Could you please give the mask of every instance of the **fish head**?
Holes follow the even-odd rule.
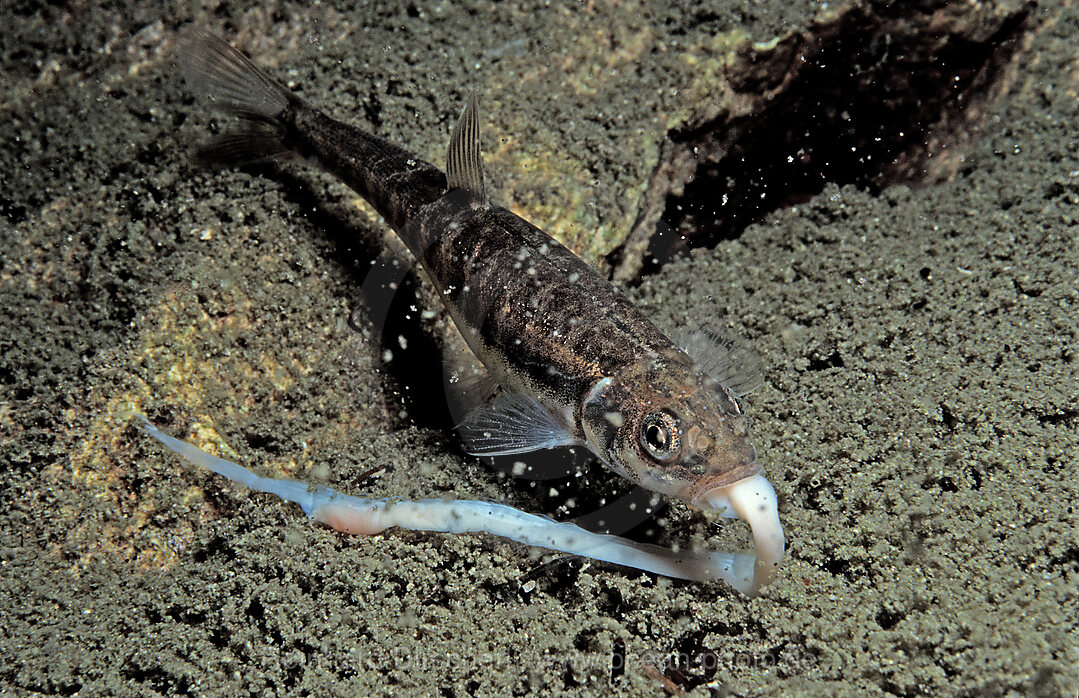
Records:
[[[761,469],[749,432],[749,421],[737,396],[714,379],[685,362],[656,359],[642,362],[630,370],[600,382],[584,405],[583,427],[590,448],[611,467],[628,479],[657,492],[676,497],[694,506],[710,508],[704,495],[757,474]]]

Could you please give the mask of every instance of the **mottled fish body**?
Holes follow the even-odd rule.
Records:
[[[188,42],[183,64],[189,85],[246,122],[247,129],[221,137],[200,151],[204,159],[232,163],[295,152],[319,163],[371,203],[421,263],[467,343],[500,385],[501,394],[470,412],[459,428],[469,451],[479,455],[513,454],[566,445],[584,445],[613,470],[633,481],[701,508],[712,508],[750,520],[758,543],[758,586],[770,580],[784,548],[771,493],[771,511],[758,514],[731,498],[736,482],[771,487],[763,480],[739,397],[759,383],[759,366],[754,353],[708,329],[688,333],[679,347],[601,275],[541,229],[487,199],[479,154],[477,99],[471,96],[451,137],[446,172],[391,142],[327,116],[263,73],[243,55],[216,37],[200,34]]]

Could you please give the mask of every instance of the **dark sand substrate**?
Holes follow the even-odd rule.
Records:
[[[895,186],[878,195],[837,187],[747,229],[738,239],[668,265],[629,293],[665,328],[711,322],[750,339],[765,360],[766,384],[748,398],[757,446],[779,497],[790,549],[776,582],[752,602],[726,587],[682,583],[533,551],[493,538],[393,532],[373,539],[350,538],[307,522],[296,507],[230,487],[213,475],[192,472],[124,421],[123,409],[143,409],[161,426],[261,470],[381,495],[486,497],[561,516],[601,502],[594,488],[620,485],[599,473],[531,485],[463,456],[440,408],[434,319],[403,302],[384,346],[372,346],[358,293],[386,234],[327,176],[290,166],[207,173],[189,165],[185,154],[209,121],[167,65],[171,29],[191,17],[190,8],[154,4],[117,12],[88,5],[37,12],[17,2],[0,9],[4,66],[0,312],[0,695],[520,695],[525,693],[663,695],[660,676],[699,695],[1075,695],[1079,687],[1076,342],[1079,252],[1079,6],[1046,2],[1038,12],[1044,27],[953,181],[918,190]],[[618,200],[622,180],[644,176],[631,151],[606,171],[614,105],[559,98],[563,63],[527,55],[544,47],[564,58],[558,26],[584,9],[417,3],[397,9],[221,7],[212,24],[235,31],[256,56],[341,117],[380,120],[379,131],[440,162],[447,132],[481,61],[504,82],[506,61],[542,64],[541,76],[490,98],[492,124],[547,123],[593,170],[599,207]],[[703,26],[693,8],[595,7],[617,29],[672,47],[641,59],[635,90],[661,93],[678,45],[741,22],[761,41],[803,22],[814,2],[719,6]],[[676,503],[634,534],[671,544],[744,545],[744,524],[715,528]],[[561,508],[568,487],[579,506]]]

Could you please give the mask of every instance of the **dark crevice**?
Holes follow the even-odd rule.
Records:
[[[913,3],[857,2],[831,18],[790,34],[767,48],[744,44],[727,70],[725,85],[715,87],[715,99],[668,133],[638,218],[626,242],[609,256],[616,280],[633,282],[690,248],[715,246],[720,241],[737,238],[747,226],[775,210],[802,202],[821,192],[826,183],[860,186],[875,193],[892,184],[925,185],[952,177],[990,108],[1010,85],[1013,63],[1030,31],[1033,2],[1008,13],[983,5],[925,1]]]
[[[620,682],[625,673],[626,661],[626,648],[624,640],[619,639],[615,639],[612,644],[611,659],[610,665],[611,669],[609,680],[611,685],[615,685]]]
[[[836,368],[844,368],[844,362],[842,357],[837,350],[834,349],[826,355],[822,354],[815,354],[810,357],[807,366],[807,370],[812,371],[821,371]]]
[[[1066,409],[1060,412],[1051,414],[1041,414],[1037,415],[1037,419],[1041,422],[1047,424],[1058,424],[1070,422],[1079,421],[1079,410],[1073,409]]]
[[[1079,546],[1075,545],[1071,545],[1060,555],[1053,556],[1048,566],[1051,569],[1061,569],[1066,568],[1079,573]]]
[[[960,420],[958,418],[949,406],[942,402],[940,405],[942,421],[949,431],[954,431],[958,425]]]

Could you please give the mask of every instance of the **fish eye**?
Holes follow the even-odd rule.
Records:
[[[671,415],[665,412],[656,412],[646,416],[642,424],[640,437],[643,445],[651,457],[660,461],[667,460],[677,452],[680,439],[677,426],[677,420]]]

